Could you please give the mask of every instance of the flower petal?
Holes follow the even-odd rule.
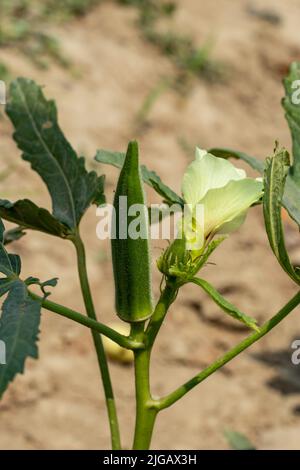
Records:
[[[206,152],[207,151],[196,148],[195,160],[189,165],[184,175],[182,185],[182,193],[186,203],[191,204],[194,206],[203,198],[210,189],[225,187],[230,180],[239,180],[246,177],[245,171],[241,169],[238,169],[227,160],[220,158]]]
[[[228,234],[238,229],[245,221],[247,214],[247,210],[246,210],[240,214],[236,217],[231,220],[226,222],[219,227],[217,231],[218,234]]]
[[[245,211],[262,196],[263,184],[259,181],[249,178],[244,179],[235,181],[230,181],[224,188],[210,189],[200,203],[204,205],[204,226],[205,236],[219,232],[228,233],[238,227],[243,222]],[[231,225],[225,226],[231,222]],[[240,217],[240,219],[235,219]]]

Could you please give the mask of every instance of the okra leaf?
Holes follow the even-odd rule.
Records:
[[[290,216],[297,224],[300,228],[300,203],[299,205],[300,197],[300,184],[293,178],[292,173],[293,169],[291,167],[287,176],[284,193],[282,201],[282,204],[288,212]]]
[[[6,289],[6,284],[10,283],[8,282],[17,280],[19,275],[21,271],[21,261],[20,256],[16,254],[12,254],[8,253],[4,245],[5,228],[3,223],[0,218],[0,272],[6,276],[6,278],[0,280],[2,284],[4,289]],[[1,287],[0,290],[0,295],[4,295],[1,292]]]
[[[27,286],[33,285],[37,285],[41,288],[43,295],[44,293],[44,298],[48,297],[51,293],[47,291],[46,292],[46,287],[54,287],[57,285],[58,279],[59,278],[52,278],[46,281],[41,282],[39,278],[34,277],[30,276],[32,277],[29,277],[24,281]]]
[[[15,282],[2,306],[2,314],[0,320],[0,340],[4,342],[6,351],[6,364],[0,364],[0,399],[8,385],[18,373],[23,373],[25,362],[28,357],[38,358],[38,351],[37,344],[39,332],[41,305],[39,301],[34,300],[29,296],[26,285],[21,281],[15,281]]]
[[[168,205],[177,204],[183,207],[184,203],[182,198],[178,195],[170,188],[162,182],[161,178],[153,171],[148,170],[148,169],[145,165],[141,165],[141,169],[143,181],[156,191],[163,199]],[[111,165],[117,168],[122,168],[125,158],[125,153],[109,151],[100,149],[102,150],[98,150],[95,158],[98,162]]]
[[[120,169],[122,168],[124,163],[126,154],[123,152],[118,152],[102,149],[98,150],[95,157],[95,160],[99,162],[104,164],[108,164],[117,168]]]
[[[5,278],[1,278],[0,281],[0,297],[6,294],[15,284],[15,283],[19,281],[17,279]]]
[[[12,259],[9,255],[4,247],[3,243],[4,241],[4,234],[5,230],[4,225],[1,219],[0,220],[0,272],[8,277],[15,277],[15,273],[14,268],[12,264]]]
[[[141,167],[142,175],[144,182],[154,189],[163,199],[168,205],[178,204],[179,206],[183,207],[184,203],[183,199],[178,195],[175,192],[162,182],[161,178],[153,171],[148,170],[146,166],[142,165]]]
[[[8,244],[18,240],[24,236],[25,234],[25,232],[23,228],[19,226],[5,231],[4,235],[4,239],[3,241],[4,245],[8,245]],[[1,215],[1,211],[0,213]]]
[[[55,287],[57,284],[58,280],[59,279],[55,277],[41,283],[41,285],[43,288],[48,286],[51,287]]]
[[[3,223],[0,218],[0,272],[8,277],[13,279],[20,274],[21,268],[21,261],[19,255],[13,254],[9,254],[6,250],[4,246],[4,240],[5,228]]]
[[[293,220],[300,226],[300,207],[299,203],[300,199],[300,91],[300,62],[292,62],[288,75],[284,80],[285,96],[282,101],[282,105],[285,111],[285,116],[290,129],[292,140],[292,147],[293,161],[287,176],[284,193],[282,200],[282,204],[286,209]],[[228,149],[214,148],[209,151],[219,157],[227,158],[231,157],[241,159],[248,163],[251,167],[263,174],[264,168],[263,163],[259,160],[244,153]]]
[[[282,101],[282,105],[285,111],[285,116],[290,129],[292,140],[292,144],[293,164],[291,174],[292,179],[296,182],[298,187],[300,186],[300,101],[299,97],[300,77],[300,62],[293,62],[290,67],[289,74],[283,81],[285,92],[285,96]]]
[[[264,179],[264,187],[263,206],[266,229],[270,245],[277,259],[282,267],[293,280],[299,284],[300,284],[300,272],[292,266],[286,249],[281,214],[281,206],[287,174],[288,174],[290,161],[288,152],[284,149],[275,149],[274,156],[267,160]]]
[[[208,151],[208,152],[218,157],[227,159],[231,158],[240,159],[244,161],[249,164],[250,167],[262,174],[264,170],[264,162],[252,156],[247,155],[246,153],[226,148],[213,148]]]
[[[259,331],[259,328],[255,319],[243,313],[236,307],[225,299],[215,288],[204,279],[197,278],[193,278],[189,281],[199,286],[208,294],[211,298],[223,311],[231,316],[237,320],[243,323],[248,327],[256,331]]]
[[[0,337],[1,345],[4,344],[5,354],[5,363],[0,362],[0,399],[8,385],[14,378],[17,373],[23,373],[24,369],[24,365],[27,357],[38,358],[37,344],[40,320],[41,302],[32,298],[29,293],[27,288],[30,283],[35,283],[40,285],[45,297],[50,294],[44,290],[46,286],[52,286],[56,285],[57,279],[51,279],[45,282],[41,282],[36,278],[29,278],[24,282],[18,278],[21,270],[21,261],[19,255],[7,253],[3,244],[4,240],[5,226],[0,218],[0,271],[8,277],[0,278],[0,296],[8,294],[2,306],[2,312],[0,315]]]
[[[60,222],[47,210],[39,207],[31,201],[27,199],[19,200],[13,203],[7,200],[0,199],[0,216],[4,219],[17,224],[24,228],[41,231],[48,234],[64,238],[71,234],[71,230],[64,224]]]
[[[282,101],[282,105],[285,111],[285,116],[290,129],[292,140],[292,145],[293,163],[289,170],[286,183],[283,201],[284,206],[286,203],[287,198],[292,209],[292,212],[288,208],[290,214],[300,227],[300,208],[299,204],[300,198],[300,101],[299,97],[300,77],[300,62],[292,62],[288,76],[284,80],[285,96]]]
[[[282,204],[288,212],[292,219],[300,226],[300,207],[299,203],[300,199],[300,186],[293,177],[292,169],[290,169],[286,182],[285,189],[282,201]],[[214,148],[209,150],[209,152],[218,157],[225,158],[231,158],[231,157],[242,160],[249,164],[253,169],[259,171],[263,175],[265,166],[264,162],[261,161],[254,157],[238,151],[227,149],[218,148]]]
[[[15,128],[14,139],[23,153],[22,158],[30,163],[32,167],[41,177],[47,186],[52,199],[53,215],[57,220],[71,229],[76,227],[85,211],[92,203],[100,204],[104,202],[104,177],[98,177],[95,172],[88,172],[85,167],[84,158],[78,156],[62,132],[58,123],[56,106],[53,100],[47,101],[40,87],[34,81],[23,78],[19,78],[11,83],[9,97],[6,107],[6,111]]]
[[[21,271],[21,259],[19,255],[15,254],[8,254],[9,259],[14,273],[15,273],[18,277]]]
[[[12,276],[14,273],[10,258],[9,258],[8,254],[4,248],[2,244],[0,247],[0,272],[8,277]]]

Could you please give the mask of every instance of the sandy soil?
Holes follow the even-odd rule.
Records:
[[[184,138],[190,145],[234,147],[263,158],[272,151],[275,139],[290,147],[289,134],[280,105],[282,93],[281,79],[290,61],[300,57],[298,29],[300,6],[297,0],[266,0],[252,4],[271,8],[281,16],[281,25],[272,25],[247,13],[248,1],[231,2],[224,0],[186,0],[180,3],[175,20],[178,30],[190,32],[200,44],[210,35],[215,39],[214,57],[226,63],[229,71],[227,83],[211,83],[195,79],[184,97],[171,90],[164,92],[153,106],[143,129],[137,128],[135,119],[144,99],[162,78],[176,73],[169,61],[144,42],[135,26],[136,11],[105,2],[84,18],[57,30],[57,34],[74,63],[83,73],[81,78],[72,78],[68,72],[54,66],[47,72],[35,70],[19,53],[1,52],[15,74],[32,77],[46,86],[46,94],[57,99],[61,126],[76,148],[88,157],[91,167],[96,148],[124,149],[129,139],[139,138],[143,161],[158,172],[169,185],[179,191],[182,172],[190,160],[179,142]],[[299,310],[293,313],[279,328],[193,391],[172,409],[166,411],[159,417],[152,448],[187,449],[191,448],[212,449],[229,448],[222,432],[228,428],[245,433],[259,448],[299,448],[300,369],[290,363],[291,340],[300,335]],[[0,449],[78,449],[109,448],[109,437],[103,398],[95,356],[88,330],[44,311],[42,323],[39,361],[28,361],[26,373],[13,383],[0,405]],[[167,393],[184,381],[245,336],[246,332],[229,319],[196,287],[188,286],[180,294],[162,330],[153,355],[152,383],[155,394]],[[283,305],[295,291],[293,284],[281,270],[270,250],[264,231],[261,208],[252,209],[244,226],[218,249],[213,259],[216,264],[205,268],[205,277],[243,310],[263,321]],[[62,241],[33,233],[14,245],[13,249],[22,255],[24,273],[46,279],[59,275],[60,280],[51,298],[83,311],[75,269],[73,248]],[[109,245],[96,239],[95,229],[98,221],[93,207],[85,219],[82,230],[88,247],[89,271],[99,317],[104,321],[114,320],[113,289]],[[19,157],[11,138],[10,123],[1,120],[0,156],[2,169],[13,164],[14,170],[6,180],[1,182],[2,196],[8,198],[31,197],[38,203],[50,206],[49,198],[41,181]],[[111,363],[125,448],[131,445],[134,414],[133,368]],[[288,226],[288,239],[294,260],[300,258],[295,232]],[[106,168],[110,196],[117,177],[117,170]],[[163,243],[153,243],[154,259],[159,256]],[[160,278],[154,266],[156,294]],[[158,200],[149,190],[149,201]]]

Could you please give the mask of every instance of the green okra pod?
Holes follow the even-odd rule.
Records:
[[[115,286],[115,300],[117,313],[122,320],[129,322],[137,322],[142,321],[150,317],[153,311],[152,300],[151,271],[148,224],[148,214],[139,163],[138,143],[134,141],[129,143],[124,163],[119,178],[114,199],[114,204],[112,244],[112,256]]]

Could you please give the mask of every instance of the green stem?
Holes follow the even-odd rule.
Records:
[[[157,412],[157,410],[154,405],[154,402],[151,396],[150,387],[149,369],[150,367],[150,356],[151,350],[134,351],[135,363],[135,375],[136,397],[136,419],[133,449],[136,450],[145,450],[149,449],[150,445]],[[144,335],[144,322],[140,323],[132,324],[131,336],[137,341],[143,341]]]
[[[60,304],[50,301],[44,298],[29,291],[30,296],[37,301],[41,302],[42,307],[48,310],[70,319],[91,329],[109,338],[113,341],[118,344],[122,347],[132,350],[139,349],[144,349],[144,343],[138,343],[123,335],[111,328],[91,318],[85,316],[80,313],[73,310]]]
[[[145,333],[147,348],[151,349],[153,345],[170,306],[176,297],[178,288],[172,284],[167,284],[162,292],[159,300],[157,304],[154,312],[151,318]]]
[[[167,312],[170,305],[175,299],[177,292],[177,287],[171,284],[167,284],[162,293],[145,332],[144,331],[145,322],[137,323],[132,324],[130,337],[137,343],[141,343],[145,344],[145,349],[134,351],[135,363],[136,410],[136,419],[133,449],[138,450],[149,449],[153,432],[155,422],[158,411],[157,401],[152,398],[150,383],[150,359],[153,345]]]
[[[300,304],[300,290],[279,312],[262,326],[259,331],[252,334],[245,339],[212,364],[195,376],[172,393],[158,401],[157,406],[160,411],[171,406],[197,385],[234,358],[253,344],[269,332],[278,324],[296,307]]]
[[[98,362],[103,384],[110,427],[112,447],[113,450],[121,449],[120,433],[119,428],[117,413],[107,360],[102,340],[101,335],[94,330],[91,330],[95,349],[97,354]],[[85,250],[84,245],[79,234],[72,240],[76,248],[78,269],[81,288],[86,309],[87,314],[90,319],[97,321],[97,320],[88,279]]]

